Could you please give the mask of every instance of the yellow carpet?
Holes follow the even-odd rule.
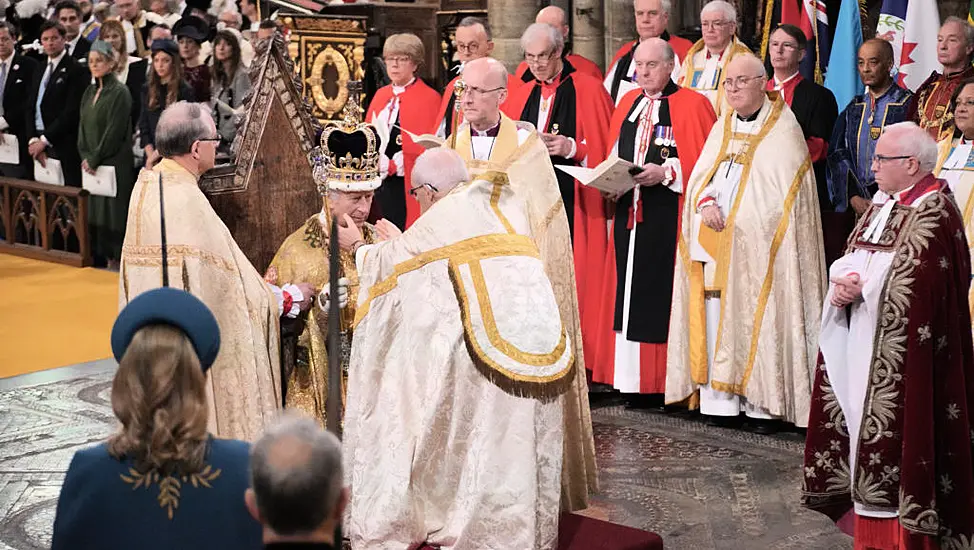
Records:
[[[111,357],[110,333],[118,308],[118,277],[116,273],[92,268],[77,268],[4,254],[0,254],[0,358],[0,378]]]

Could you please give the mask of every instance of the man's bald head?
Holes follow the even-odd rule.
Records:
[[[432,205],[452,191],[455,187],[469,180],[469,176],[464,160],[456,151],[447,147],[438,147],[424,152],[416,160],[411,173],[411,185],[414,190],[414,195],[420,205],[421,213],[425,213]]]
[[[498,87],[506,86],[507,82],[508,74],[506,67],[500,62],[495,59],[487,57],[472,60],[465,65],[463,74],[465,83],[469,85],[471,81],[477,81],[476,87],[483,87],[483,89],[490,89]]]
[[[674,57],[674,52],[670,44],[666,41],[658,37],[654,37],[640,42],[634,53],[634,57],[644,57],[648,59],[667,60],[672,60]]]
[[[884,91],[890,86],[892,79],[890,74],[894,61],[893,49],[891,43],[879,38],[874,38],[864,42],[859,49],[857,60],[857,66],[860,77],[865,86],[869,87],[871,91],[879,92]]]
[[[557,29],[562,32],[563,36],[567,39],[569,32],[569,28],[566,14],[563,9],[556,6],[548,6],[539,11],[535,19],[535,23],[547,24]]]
[[[729,105],[738,113],[743,116],[751,116],[760,109],[766,96],[764,89],[767,78],[763,62],[751,53],[734,57],[725,70],[726,77],[724,83],[726,95]]]
[[[641,42],[634,52],[633,57],[637,82],[646,94],[653,95],[661,92],[670,81],[671,75],[674,69],[674,53],[671,47],[666,41],[659,38],[650,38]]]
[[[892,44],[887,40],[880,38],[873,38],[863,42],[860,51],[864,51],[864,50],[877,55],[884,61],[888,61],[892,65],[894,58],[894,52]]]

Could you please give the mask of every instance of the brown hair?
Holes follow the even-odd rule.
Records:
[[[164,51],[159,50],[152,53],[150,59],[150,63],[154,60],[155,56],[160,54],[169,56],[172,61],[172,67],[169,82],[165,84],[166,90],[166,95],[164,103],[160,103],[158,89],[161,84],[160,78],[154,68],[149,71],[148,90],[148,106],[149,110],[161,110],[178,101],[179,88],[184,76],[182,61],[179,55],[174,56]]]
[[[122,60],[127,60],[127,39],[125,30],[121,22],[117,20],[106,20],[101,25],[99,32],[98,39],[105,40],[104,36],[105,36],[106,31],[116,32],[121,38],[121,51],[116,51],[120,64]]]
[[[194,349],[184,333],[169,325],[150,325],[138,330],[121,361],[113,382],[111,398],[113,410],[122,426],[108,441],[109,452],[114,458],[132,458],[139,473],[155,471],[165,474],[175,473],[185,475],[202,470],[206,450],[208,413],[204,374]]]
[[[241,48],[238,40],[232,32],[225,30],[217,32],[212,42],[213,49],[212,60],[212,70],[214,82],[225,88],[231,86],[235,75],[241,64]],[[231,53],[229,61],[229,71],[225,67],[225,63],[221,61],[217,60],[215,51],[217,46],[221,42],[225,42],[231,46]]]

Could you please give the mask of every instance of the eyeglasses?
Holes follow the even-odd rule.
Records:
[[[411,57],[407,56],[390,56],[388,57],[383,57],[383,59],[387,65],[390,65],[397,64],[395,65],[404,64],[408,62],[411,61]]]
[[[409,192],[412,197],[416,198],[419,190],[425,187],[429,188],[434,195],[439,192],[437,188],[431,184],[425,183],[421,185],[410,189]]]
[[[888,156],[879,154],[875,154],[872,162],[879,166],[888,161],[901,160],[910,159],[914,157],[911,155],[906,155]]]
[[[503,86],[485,90],[477,87],[469,86],[465,86],[463,94],[466,96],[468,96],[473,99],[475,98],[482,97],[487,94],[507,88]]]
[[[701,29],[705,29],[709,28],[718,29],[724,26],[729,22],[726,21],[701,21]]]
[[[456,51],[467,51],[473,53],[479,51],[481,44],[477,42],[473,42],[468,44],[464,43],[456,42]]]
[[[212,142],[217,143],[221,141],[221,137],[215,137],[211,138],[201,138],[196,141],[200,142]]]
[[[765,75],[750,76],[752,77],[743,76],[732,78],[725,79],[723,82],[723,86],[726,88],[742,88],[747,86],[751,82],[757,79],[765,78]]]
[[[539,54],[533,54],[525,53],[524,56],[525,61],[529,63],[542,63],[551,60],[554,55],[554,51],[550,51]]]

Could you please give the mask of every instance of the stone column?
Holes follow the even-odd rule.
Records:
[[[605,26],[604,38],[606,59],[606,66],[610,62],[615,53],[624,43],[634,40],[636,36],[635,25],[635,18],[632,0],[604,0]]]
[[[493,57],[504,63],[512,74],[523,57],[519,42],[522,33],[533,22],[536,15],[541,6],[540,0],[490,0],[488,4],[488,21],[492,28],[494,45]]]
[[[596,63],[604,72],[607,61],[606,56],[603,23],[604,17],[603,0],[574,0],[575,8],[571,16],[573,53],[581,55]]]

